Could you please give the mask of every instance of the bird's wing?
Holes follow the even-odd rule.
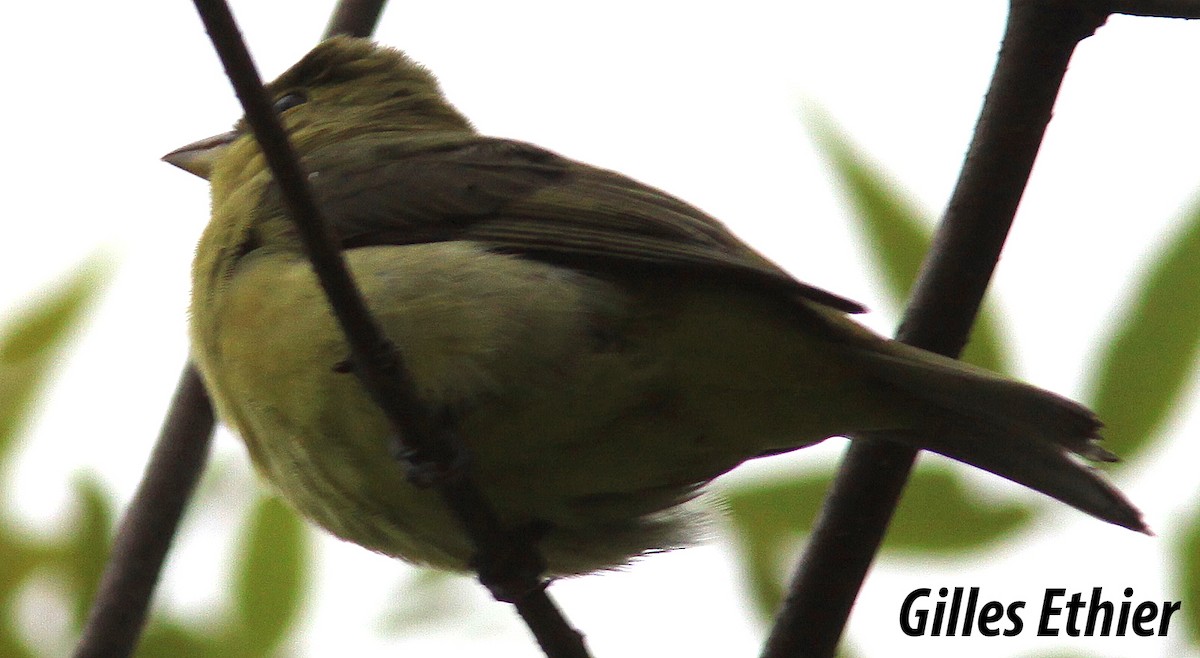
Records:
[[[307,154],[304,160],[317,196],[346,249],[372,245],[467,240],[488,244],[496,250],[597,272],[611,272],[617,264],[622,270],[679,271],[751,280],[845,312],[862,312],[860,304],[798,281],[736,238],[719,222],[699,210],[663,192],[619,174],[579,163],[527,143],[469,135],[430,135],[413,138],[381,139],[377,136],[351,140]]]

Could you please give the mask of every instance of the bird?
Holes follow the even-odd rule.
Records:
[[[579,162],[526,142],[482,135],[444,96],[434,75],[402,52],[361,38],[335,37],[321,43],[265,88],[368,306],[405,361],[423,413],[449,423],[469,458],[465,465],[505,526],[529,533],[553,576],[571,576],[621,567],[640,556],[693,544],[704,516],[695,502],[711,481],[747,461],[807,447],[834,436],[884,436],[997,474],[1117,526],[1148,533],[1140,511],[1089,462],[1117,459],[1098,445],[1101,423],[1088,408],[1050,392],[877,335],[849,317],[865,309],[854,301],[797,280],[696,207],[625,175]],[[469,571],[475,549],[437,494],[410,481],[389,452],[390,425],[346,365],[349,352],[254,138],[242,118],[232,131],[176,149],[163,159],[211,182],[212,209],[192,266],[190,352],[221,419],[241,437],[258,472],[301,514],[340,538],[411,563]]]

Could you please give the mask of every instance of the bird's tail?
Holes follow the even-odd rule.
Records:
[[[1098,445],[1100,421],[1089,409],[1056,394],[1000,377],[983,369],[889,340],[877,350],[864,350],[855,354],[876,377],[918,399],[916,429],[888,436],[944,455],[991,472],[1041,492],[1110,523],[1150,534],[1139,511],[1099,472],[1078,460],[1117,462],[1116,456]]]

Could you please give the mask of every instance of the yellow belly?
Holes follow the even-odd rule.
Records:
[[[538,262],[493,254],[465,242],[374,248],[347,251],[352,270],[378,318],[401,351],[422,396],[449,414],[471,455],[471,471],[506,523],[549,528],[541,545],[553,573],[579,573],[619,564],[640,553],[686,543],[691,512],[678,509],[703,483],[767,449],[806,445],[847,429],[848,410],[863,424],[859,397],[872,395],[835,348],[797,339],[795,325],[781,318],[781,304],[715,287],[691,286],[680,292],[667,280],[627,288]],[[334,367],[349,355],[306,261],[294,254],[254,255],[244,260],[222,293],[210,296],[212,325],[193,331],[196,357],[223,418],[242,436],[258,469],[304,514],[337,535],[371,549],[416,562],[465,570],[471,548],[434,493],[413,487],[388,452],[388,427],[353,375]]]

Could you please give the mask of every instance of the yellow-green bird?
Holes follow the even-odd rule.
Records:
[[[507,526],[534,532],[552,575],[579,574],[624,564],[635,556],[688,543],[697,517],[689,504],[706,483],[749,459],[811,445],[833,436],[879,431],[1014,480],[1114,524],[1145,531],[1140,514],[1113,486],[1075,458],[1113,459],[1094,443],[1100,423],[1089,410],[1064,398],[873,334],[847,318],[859,305],[796,280],[698,209],[647,185],[522,142],[483,136],[444,98],[434,77],[400,52],[346,37],[324,42],[267,87],[363,294],[410,370],[426,411],[451,421],[470,457],[468,468]],[[254,140],[242,122],[233,132],[179,149],[165,159],[212,182],[212,216],[193,263],[192,354],[223,420],[242,437],[257,468],[300,512],[339,537],[406,561],[466,570],[473,548],[435,492],[414,486],[389,453],[389,424],[343,363],[350,355]]]

